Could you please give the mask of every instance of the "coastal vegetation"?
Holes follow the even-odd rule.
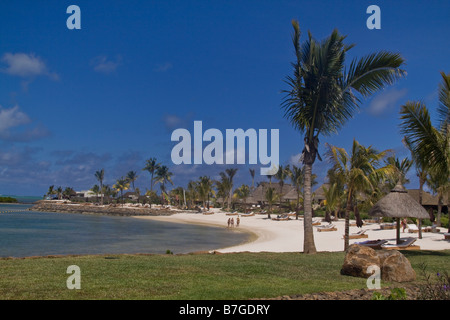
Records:
[[[5,197],[1,196],[0,199],[0,203],[18,203],[18,200],[15,198],[7,196]]]

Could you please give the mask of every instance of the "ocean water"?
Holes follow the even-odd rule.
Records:
[[[35,212],[27,210],[32,205],[20,204],[0,204],[0,257],[21,257],[51,255],[84,254],[163,253],[169,250],[175,253],[186,253],[204,250],[212,250],[235,245],[245,242],[250,238],[248,234],[225,228],[181,224],[137,219],[130,217]]]

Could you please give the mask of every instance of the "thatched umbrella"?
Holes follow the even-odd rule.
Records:
[[[408,217],[419,219],[419,232],[421,232],[420,228],[421,224],[421,219],[425,219],[429,218],[429,215],[423,206],[418,203],[415,199],[411,197],[401,183],[399,182],[391,192],[378,201],[371,209],[368,214],[372,216],[397,218],[397,244],[400,244],[400,219]]]

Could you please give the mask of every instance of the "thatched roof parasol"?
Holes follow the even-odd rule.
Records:
[[[374,205],[369,212],[369,215],[395,218],[397,219],[397,243],[400,239],[400,219],[408,217],[419,219],[425,219],[429,218],[429,215],[423,206],[418,203],[414,198],[409,195],[407,191],[400,182],[385,196]]]

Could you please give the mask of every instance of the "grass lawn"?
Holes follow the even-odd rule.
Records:
[[[115,255],[69,256],[46,258],[0,259],[0,299],[31,299],[35,300],[52,299],[107,299],[208,300],[236,300],[308,293],[366,288],[366,279],[339,275],[344,258],[344,252],[334,252],[309,255],[297,253],[242,253],[215,255]],[[419,265],[426,262],[430,273],[450,271],[450,251],[403,251],[419,276]],[[70,275],[65,272],[70,265],[78,265],[81,271],[81,290],[69,290],[66,285],[66,281]],[[382,282],[382,286],[389,286],[389,283]]]

